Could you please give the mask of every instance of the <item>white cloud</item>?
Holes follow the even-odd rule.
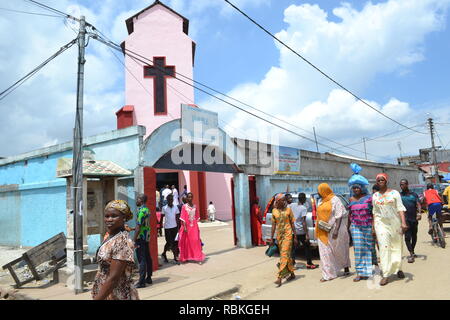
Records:
[[[427,35],[445,28],[445,17],[450,4],[449,0],[390,0],[382,3],[374,4],[368,2],[359,12],[346,2],[333,10],[333,14],[339,18],[338,22],[331,21],[326,12],[317,5],[306,4],[289,6],[284,12],[284,20],[287,24],[286,28],[276,34],[279,38],[341,83],[360,96],[379,73],[405,75],[414,64],[425,59],[424,41]],[[230,91],[230,95],[276,116],[311,131],[313,126],[324,136],[344,143],[350,143],[364,136],[374,136],[395,130],[397,125],[381,116],[340,89],[287,49],[276,43],[280,52],[279,65],[273,66],[259,83],[247,83],[239,85]],[[420,113],[412,109],[408,102],[398,100],[393,97],[387,101],[381,102],[372,101],[369,103],[396,120],[410,125],[424,120]],[[263,124],[240,112],[236,114],[235,109],[222,105],[218,109],[218,102],[211,99],[198,103],[202,106],[219,112],[219,116],[233,127],[242,129]],[[292,135],[282,133],[282,143],[303,147],[311,147],[310,143]],[[389,155],[390,149],[372,151],[379,154]],[[408,151],[417,150],[419,146],[410,144]],[[291,129],[302,134],[298,129]]]
[[[25,152],[58,142],[63,142],[72,140],[76,102],[77,54],[77,44],[52,61],[41,71],[13,93],[0,102],[2,113],[0,120],[0,156],[6,156]],[[12,13],[0,15],[0,38],[5,40],[0,43],[0,49],[2,61],[1,68],[0,88],[4,89],[28,72],[77,35],[63,25],[63,19],[23,15]],[[85,126],[84,135],[86,136],[114,129],[116,124],[114,111],[118,110],[123,104],[123,87],[119,86],[122,80],[123,68],[111,55],[107,48],[91,39],[86,51],[85,78],[85,95],[84,104]],[[97,15],[90,9],[80,6],[74,6],[73,2],[52,0],[45,3],[62,10],[74,12],[74,8],[80,8],[79,12],[86,15],[86,19],[96,25],[103,25],[110,17]],[[9,2],[2,5],[19,10],[48,13],[26,3]],[[117,93],[116,87],[121,88]]]

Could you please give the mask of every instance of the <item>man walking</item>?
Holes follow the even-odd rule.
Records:
[[[172,191],[169,187],[169,185],[165,185],[165,186],[161,194],[163,199],[163,205],[161,206],[165,206],[167,203],[167,196],[172,193]]]
[[[164,206],[162,211],[161,222],[165,221],[164,222],[165,236],[166,243],[163,251],[161,255],[165,262],[167,263],[168,261],[166,254],[167,251],[171,250],[173,253],[175,262],[178,262],[178,244],[176,240],[176,236],[178,232],[178,227],[180,223],[179,218],[180,213],[178,207],[174,203],[174,197],[171,193],[167,197],[168,205]]]
[[[291,209],[294,215],[295,234],[299,243],[300,241],[304,247],[307,264],[307,269],[314,269],[318,267],[318,265],[313,264],[309,238],[308,231],[306,223],[307,210],[306,203],[306,196],[304,193],[300,193],[298,197],[298,203],[293,203],[293,199],[291,194],[287,194],[286,198],[288,205]],[[296,248],[293,246],[293,250],[294,266],[295,264],[295,252]]]
[[[401,193],[400,193],[402,202],[406,209],[406,214],[405,218],[408,228],[405,234],[405,239],[406,245],[410,254],[408,258],[408,263],[414,263],[416,255],[414,251],[417,241],[418,223],[418,219],[420,219],[421,210],[421,206],[420,202],[419,197],[416,193],[409,190],[409,185],[408,180],[402,179],[400,183]]]
[[[137,256],[139,264],[139,281],[136,285],[136,288],[142,288],[146,287],[146,284],[152,284],[152,261],[149,248],[150,232],[150,212],[146,205],[147,199],[147,195],[141,194],[137,196],[136,204],[138,208],[138,213],[137,220],[134,237],[134,241],[136,249]]]

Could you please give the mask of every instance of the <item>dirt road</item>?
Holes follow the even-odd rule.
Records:
[[[345,278],[339,278],[329,282],[320,283],[321,274],[320,269],[312,270],[297,270],[297,279],[289,283],[284,283],[279,289],[273,284],[257,292],[247,295],[245,299],[257,300],[272,299],[298,299],[302,300],[309,299],[343,299],[347,300],[362,299],[403,299],[407,300],[416,299],[450,299],[450,257],[449,248],[444,249],[431,244],[431,237],[427,234],[428,228],[428,221],[422,220],[419,225],[418,241],[415,252],[419,256],[414,263],[407,263],[406,256],[404,259],[402,268],[407,278],[400,280],[395,275],[387,286],[382,287],[378,285],[381,276],[376,276],[375,280],[361,281],[357,283],[353,282],[355,268],[351,267],[352,275]],[[444,230],[450,235],[449,223]],[[353,248],[351,248],[351,259],[353,264]],[[404,246],[404,256],[406,255],[406,246]],[[450,241],[449,236],[446,241]]]

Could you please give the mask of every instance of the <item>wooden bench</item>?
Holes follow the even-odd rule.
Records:
[[[44,279],[48,274],[53,273],[53,283],[57,283],[59,281],[58,276],[58,269],[64,265],[66,261],[66,238],[63,232],[34,247],[23,254],[22,257],[10,262],[2,267],[4,269],[8,269],[16,283],[15,287],[19,288],[25,284],[30,282]],[[12,267],[21,262],[25,263],[28,267],[33,277],[21,281]],[[46,271],[40,273],[36,270],[43,262],[51,262],[52,266]]]

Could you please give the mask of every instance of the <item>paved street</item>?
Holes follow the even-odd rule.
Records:
[[[202,240],[205,244],[204,250],[209,259],[202,265],[193,264],[175,265],[171,263],[163,265],[154,275],[154,285],[139,290],[140,298],[149,300],[172,299],[192,299],[196,300],[213,299],[234,299],[238,295],[241,299],[252,300],[277,299],[399,299],[450,299],[450,274],[447,270],[450,265],[449,248],[443,249],[431,245],[427,232],[427,224],[421,221],[419,232],[419,239],[416,251],[419,257],[414,264],[404,263],[405,280],[396,280],[381,289],[375,281],[363,281],[356,283],[352,282],[353,274],[349,277],[336,279],[326,283],[320,283],[321,274],[320,270],[305,270],[302,256],[297,259],[297,279],[278,288],[273,284],[276,274],[277,257],[269,258],[264,255],[265,247],[246,249],[235,248],[232,241],[233,232],[231,224],[202,224],[201,229]],[[64,284],[40,287],[33,282],[19,292],[38,299],[90,299],[90,292],[75,296]],[[160,251],[164,243],[163,237],[159,237]],[[353,262],[353,251],[351,247],[351,258]],[[169,261],[173,255],[168,253]],[[450,233],[450,228],[445,229]]]

